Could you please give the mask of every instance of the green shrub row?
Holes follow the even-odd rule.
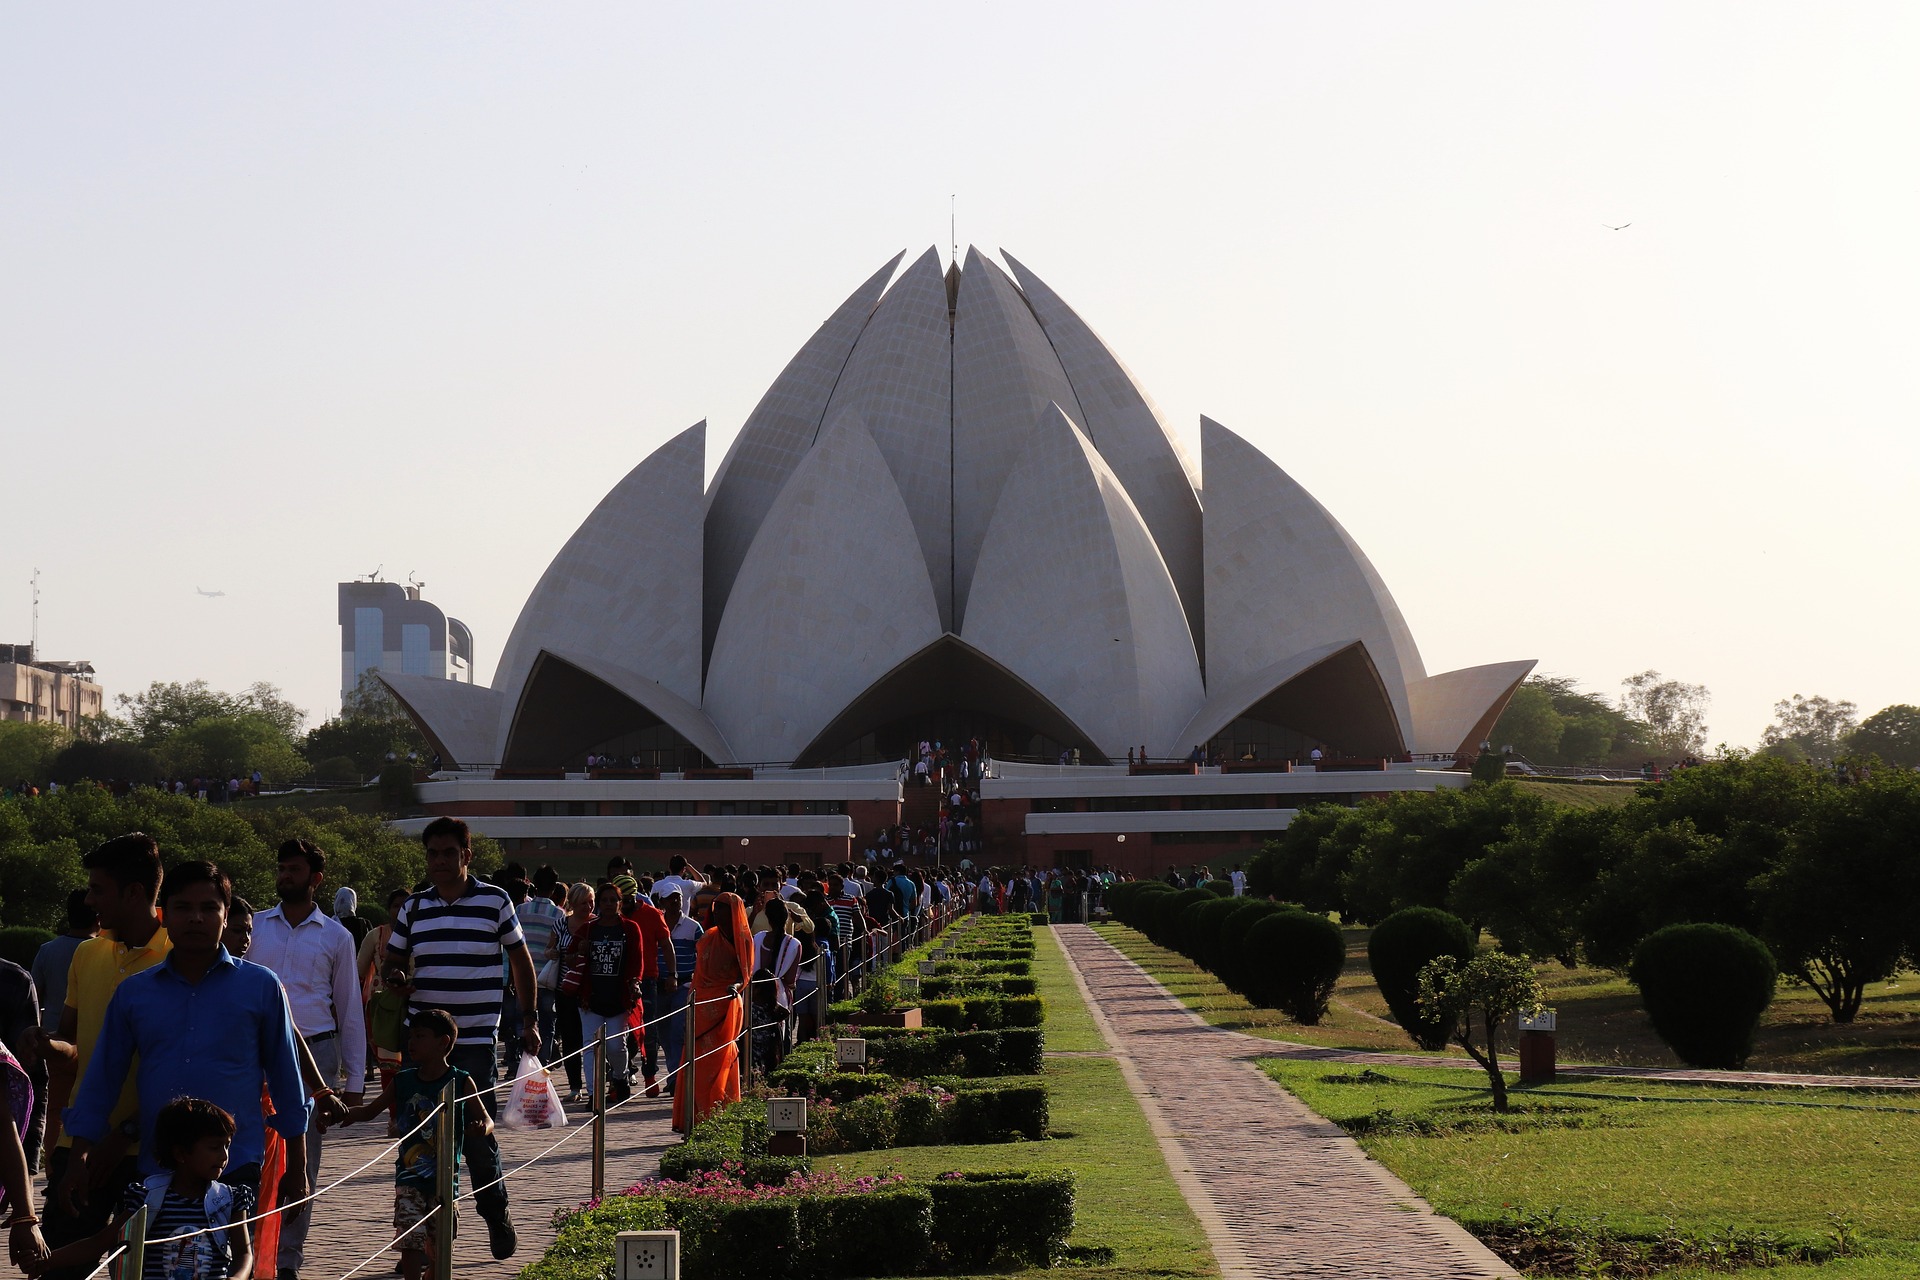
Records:
[[[920,978],[921,995],[929,1000],[960,996],[985,995],[1019,996],[1037,994],[1037,979],[1023,975],[975,973],[969,974],[954,973]]]
[[[1039,1027],[1044,1019],[1044,1007],[1038,995],[1007,996],[989,995],[970,996],[960,998],[924,1000],[920,1004],[924,1026],[951,1030],[993,1030],[1005,1027]]]
[[[958,1031],[938,1029],[906,1030],[867,1028],[869,1065],[893,1074],[921,1078],[944,1075],[983,1077],[1039,1074],[1044,1067],[1044,1035],[1040,1028]]]
[[[1345,960],[1345,939],[1338,926],[1329,919],[1294,906],[1263,900],[1224,898],[1206,889],[1177,890],[1156,880],[1117,885],[1107,898],[1116,918],[1146,934],[1151,941],[1185,955],[1256,1005],[1277,1009],[1302,1025],[1316,1025],[1325,1015]]]
[[[860,1191],[807,1193],[752,1199],[648,1193],[647,1184],[566,1217],[547,1256],[521,1272],[521,1280],[603,1280],[619,1232],[676,1228],[681,1232],[684,1274],[779,1280],[837,1280],[841,1277],[964,1273],[1052,1264],[1062,1258],[1075,1216],[1073,1175],[1063,1172],[950,1173],[922,1183],[898,1182]]]
[[[1046,1088],[1039,1083],[963,1088],[955,1093],[914,1084],[902,1089],[897,1082],[894,1091],[867,1093],[839,1103],[824,1098],[809,1105],[809,1146],[815,1155],[913,1146],[972,1145],[1045,1140],[1049,1135],[1050,1111]]]
[[[719,1108],[697,1124],[687,1141],[667,1148],[661,1155],[660,1177],[684,1182],[702,1173],[739,1165],[739,1179],[749,1186],[778,1186],[796,1172],[805,1173],[811,1168],[808,1158],[767,1155],[768,1135],[764,1102],[748,1099]]]

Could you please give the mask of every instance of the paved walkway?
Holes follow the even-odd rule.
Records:
[[[494,1261],[489,1250],[485,1224],[472,1209],[470,1199],[462,1202],[455,1251],[455,1275],[464,1280],[508,1280],[542,1255],[555,1236],[550,1220],[555,1208],[572,1207],[590,1196],[592,1137],[583,1108],[569,1116],[578,1123],[562,1131],[519,1132],[501,1129],[500,1138],[520,1248],[510,1261]],[[387,1154],[350,1182],[323,1199],[308,1241],[303,1280],[340,1280],[342,1276],[380,1277],[393,1275],[398,1256],[387,1249],[393,1237],[393,1157]],[[608,1115],[607,1190],[615,1192],[657,1172],[660,1153],[677,1138],[671,1133],[668,1099],[637,1099]],[[323,1157],[322,1187],[373,1158],[389,1143],[378,1123],[329,1132]],[[516,1176],[513,1171],[564,1136],[569,1140]],[[471,1190],[471,1180],[462,1168],[462,1190]]]
[[[1273,1083],[1252,1061],[1272,1054],[1275,1044],[1206,1026],[1145,972],[1084,924],[1054,927],[1104,1035],[1155,1131],[1181,1189],[1206,1229],[1225,1280],[1273,1277],[1466,1280],[1517,1275],[1457,1224],[1435,1213],[1401,1181],[1364,1154],[1352,1139]]]

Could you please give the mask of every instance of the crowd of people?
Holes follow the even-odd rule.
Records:
[[[260,1275],[296,1280],[308,1262],[308,1227],[327,1207],[310,1199],[331,1129],[383,1120],[396,1145],[393,1246],[403,1275],[424,1275],[440,1220],[439,1126],[450,1125],[492,1253],[506,1259],[518,1246],[494,1125],[501,1087],[529,1056],[565,1075],[569,1106],[592,1105],[602,1078],[601,1106],[671,1096],[674,1127],[682,1132],[740,1093],[743,1069],[767,1070],[823,1024],[825,1008],[922,939],[936,918],[957,911],[1045,911],[1058,922],[1086,919],[1118,876],[1111,870],[976,869],[970,856],[951,866],[857,860],[816,869],[796,865],[692,865],[679,856],[657,877],[616,856],[593,884],[510,863],[485,880],[472,872],[472,836],[459,819],[438,818],[423,831],[427,878],[387,892],[383,924],[369,925],[352,888],[328,884],[326,851],[303,839],[279,847],[274,905],[255,910],[212,862],[182,861],[162,871],[162,849],[140,832],[108,840],[83,858],[89,884],[68,899],[66,928],[25,969],[0,960],[0,1073],[13,1123],[0,1126],[0,1195],[13,1263],[29,1275],[82,1280],[113,1247],[128,1216],[148,1209],[147,1275],[193,1280]],[[439,1102],[450,1082],[458,1102],[446,1113]],[[36,1197],[33,1173],[44,1166],[46,1194]]]

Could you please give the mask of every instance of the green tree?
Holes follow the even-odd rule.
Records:
[[[1803,760],[1824,765],[1833,763],[1844,752],[1843,742],[1858,728],[1857,707],[1850,701],[1832,701],[1822,696],[1808,698],[1796,693],[1774,705],[1774,721],[1763,732],[1761,746],[1763,752],[1792,760]]]
[[[1346,872],[1341,878],[1341,892],[1357,921],[1377,921],[1402,908],[1416,906],[1449,907],[1451,885],[1464,869],[1519,825],[1536,821],[1545,813],[1548,802],[1508,781],[1459,788],[1400,793],[1367,809],[1371,820]],[[1468,918],[1477,929],[1480,921]]]
[[[308,765],[275,722],[259,712],[244,713],[207,717],[172,735],[161,745],[158,754],[165,771],[172,776],[245,777],[257,769],[271,783],[287,782],[307,775]]]
[[[1450,953],[1437,956],[1420,971],[1419,1002],[1424,1014],[1437,1023],[1451,1027],[1453,1037],[1488,1075],[1496,1112],[1508,1112],[1509,1104],[1504,1073],[1499,1063],[1499,1038],[1504,1022],[1518,1014],[1535,1015],[1544,1003],[1543,991],[1530,964],[1520,957],[1489,951],[1464,962]]]
[[[273,726],[290,744],[299,732],[306,713],[288,701],[273,684],[257,682],[235,696],[215,690],[203,679],[186,682],[152,682],[147,689],[136,695],[121,695],[116,699],[131,739],[150,749],[157,749],[178,734],[207,719],[252,715]]]
[[[1364,839],[1378,802],[1369,802],[1354,808],[1326,802],[1301,808],[1287,828],[1251,859],[1247,867],[1249,896],[1301,903],[1313,912],[1352,914],[1342,890],[1343,878]]]
[[[40,784],[49,780],[49,770],[56,755],[70,741],[71,735],[60,725],[49,723],[0,720],[0,788],[11,788],[22,782]]]
[[[1887,764],[1903,768],[1920,767],[1920,707],[1908,704],[1893,704],[1868,717],[1846,740],[1846,751],[1856,757],[1875,757]]]
[[[1557,764],[1561,758],[1561,743],[1568,722],[1556,709],[1546,679],[1529,678],[1517,688],[1492,730],[1492,741],[1498,746],[1511,749],[1518,756],[1528,761],[1541,764]]]
[[[1914,858],[1920,847],[1920,775],[1907,771],[1881,771],[1865,784],[1821,787],[1776,864],[1755,881],[1762,937],[1785,971],[1814,990],[1829,1007],[1835,1024],[1852,1023],[1861,1007],[1867,985],[1891,977],[1920,931],[1920,870]]]
[[[1706,713],[1711,696],[1704,686],[1664,679],[1658,671],[1649,669],[1624,679],[1621,711],[1649,727],[1652,748],[1666,759],[1675,760],[1688,756],[1704,754],[1706,749]]]
[[[344,699],[340,714],[307,732],[303,745],[304,755],[314,764],[333,759],[350,759],[357,774],[362,780],[380,772],[390,755],[404,759],[410,751],[423,761],[433,754],[420,732],[372,674],[363,677],[358,687]]]

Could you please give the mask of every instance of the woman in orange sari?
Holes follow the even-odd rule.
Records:
[[[721,893],[713,903],[711,925],[698,941],[689,1001],[694,1005],[694,1034],[687,1050],[690,1064],[681,1069],[691,1073],[692,1088],[682,1086],[676,1092],[673,1128],[685,1134],[717,1107],[741,1098],[738,1044],[745,1024],[740,992],[752,969],[754,945],[743,901],[734,893]]]

